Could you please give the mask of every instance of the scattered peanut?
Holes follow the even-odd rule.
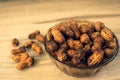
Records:
[[[17,49],[13,49],[11,52],[12,55],[15,55],[19,53],[23,53],[27,51],[26,50],[24,47],[20,47]]]
[[[41,31],[38,30],[34,31],[34,32],[29,34],[28,37],[30,39],[35,39],[36,35],[41,33],[39,32]]]
[[[32,45],[32,49],[38,54],[42,54],[43,52],[42,48],[36,43],[33,43]]]
[[[37,35],[36,35],[35,39],[42,43],[44,43],[44,36],[40,34],[39,34]]]
[[[23,43],[23,47],[27,48],[31,48],[31,45],[36,42],[32,41],[27,41]]]
[[[15,38],[12,40],[12,46],[17,47],[19,44],[19,40]]]
[[[14,55],[12,58],[15,62],[19,62],[29,57],[30,56],[26,53],[21,53]]]
[[[18,70],[22,70],[33,65],[34,59],[31,57],[29,57],[21,61],[20,62],[16,67]]]

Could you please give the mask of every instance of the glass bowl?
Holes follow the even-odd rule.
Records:
[[[68,64],[65,63],[60,61],[52,55],[49,51],[48,49],[47,51],[46,42],[45,44],[45,48],[53,63],[63,72],[74,77],[87,77],[93,75],[98,72],[101,68],[105,66],[109,63],[114,60],[117,55],[119,50],[119,46],[117,37],[115,36],[116,41],[117,45],[115,48],[113,53],[115,54],[111,57],[107,59],[103,62],[100,63],[96,65],[90,66],[78,66],[80,67]]]

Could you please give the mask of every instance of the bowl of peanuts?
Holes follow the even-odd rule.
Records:
[[[54,64],[62,71],[67,74],[76,77],[85,77],[93,75],[98,72],[101,68],[105,66],[112,61],[113,61],[116,56],[117,56],[119,48],[118,40],[114,33],[107,27],[105,26],[103,22],[96,22],[84,21],[76,20],[72,20],[70,21],[62,22],[48,29],[48,30],[45,36],[45,48]]]

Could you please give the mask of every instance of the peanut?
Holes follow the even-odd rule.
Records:
[[[11,52],[12,55],[15,55],[19,53],[23,53],[27,51],[26,50],[24,47],[20,47],[17,49],[13,49]]]
[[[19,44],[19,40],[15,38],[12,40],[12,46],[17,47]]]
[[[82,43],[78,40],[74,40],[71,38],[67,40],[68,46],[71,48],[75,49],[79,49],[83,47]]]
[[[43,52],[42,48],[36,43],[33,43],[32,45],[32,49],[38,54],[42,54]]]
[[[51,28],[47,31],[46,36],[46,42],[50,41],[50,39],[51,41],[53,37],[51,32]]]
[[[32,41],[27,41],[23,43],[23,47],[27,48],[31,48],[31,45],[36,42]]]
[[[107,45],[109,45],[107,46],[113,49],[117,46],[115,45],[117,45],[115,40],[110,40],[112,41],[109,41]]]
[[[48,50],[49,51],[53,51],[57,50],[58,46],[55,41],[51,40],[47,42],[46,41],[46,46]]]
[[[88,33],[89,29],[90,28],[86,25],[88,24],[83,24],[81,25],[79,30],[83,33]]]
[[[91,39],[93,40],[98,37],[101,36],[100,33],[101,32],[93,32],[91,35]]]
[[[19,62],[29,57],[30,56],[26,53],[21,53],[14,55],[12,58],[15,62]]]
[[[84,51],[89,52],[91,48],[90,49],[90,44],[86,44],[83,49]]]
[[[99,36],[100,37],[96,37],[93,41],[93,45],[95,43],[98,43],[101,47],[103,45],[104,41],[103,37]]]
[[[105,27],[104,23],[100,22],[96,22],[94,25],[96,31],[100,31]]]
[[[21,61],[20,62],[16,67],[18,70],[22,70],[33,65],[34,59],[31,57],[29,57]]]
[[[36,35],[41,33],[39,32],[41,31],[38,30],[34,31],[34,32],[29,34],[28,37],[30,39],[35,39]]]
[[[91,48],[91,51],[94,52],[94,51],[99,50],[101,49],[101,45],[100,47],[99,43],[95,42]]]
[[[113,39],[113,34],[109,29],[105,28],[101,30],[101,35],[105,40],[110,41]]]
[[[72,64],[75,65],[79,64],[80,62],[80,58],[78,57],[73,57],[72,60]]]
[[[35,39],[42,43],[44,43],[44,36],[40,34],[39,34],[37,35],[36,35]]]
[[[81,43],[85,44],[89,43],[90,39],[88,35],[86,34],[82,34],[80,37],[80,39]]]
[[[76,21],[72,20],[71,22],[70,20],[70,27],[74,33],[75,38],[78,39],[80,38],[81,33],[80,32]]]
[[[88,66],[92,66],[101,62],[102,58],[103,60],[104,51],[100,50],[96,51],[89,57],[87,62],[88,64]]]
[[[53,30],[51,31],[55,41],[59,43],[60,44],[64,43],[65,42],[65,38],[64,37],[59,30],[58,30],[54,28],[55,29],[51,29]]]
[[[57,54],[57,58],[59,61],[63,61],[67,59],[67,57],[66,53],[59,53]]]
[[[107,56],[110,57],[114,54],[112,49],[108,48],[105,48],[104,51]]]

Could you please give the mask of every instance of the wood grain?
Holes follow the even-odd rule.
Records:
[[[10,52],[13,48],[11,45],[11,41],[14,37],[19,39],[21,44],[25,41],[28,40],[27,37],[29,33],[34,31],[35,30],[39,29],[44,36],[47,30],[47,29],[58,23],[62,21],[73,19],[77,19],[95,21],[101,21],[105,23],[115,34],[118,38],[119,41],[120,39],[120,1],[118,0],[108,0],[110,1],[104,0],[99,1],[97,0],[65,0],[67,1],[61,0],[47,0],[43,1],[39,0],[14,0],[6,1],[8,0],[4,1],[0,1],[0,55],[1,53],[0,60],[0,80],[51,80],[100,80],[120,80],[120,75],[119,77],[120,69],[120,54],[116,57],[114,61],[113,61],[104,68],[99,71],[96,75],[90,77],[84,78],[77,78],[69,76],[60,71],[51,61],[45,50],[43,55],[37,56],[33,51],[29,51],[29,54],[34,57],[35,57],[36,62],[34,66],[28,69],[21,71],[16,70],[16,63],[12,61],[11,57]],[[45,49],[43,45],[41,45],[43,49]],[[119,43],[120,45],[120,40]]]

